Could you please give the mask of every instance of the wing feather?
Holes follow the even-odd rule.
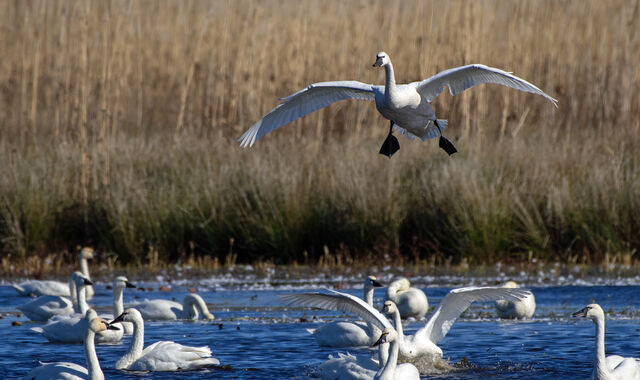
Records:
[[[283,102],[270,111],[261,119],[248,129],[238,140],[243,147],[251,146],[263,136],[271,131],[289,123],[314,111],[318,110],[338,101],[348,99],[371,100],[375,99],[374,89],[376,86],[355,81],[337,81],[333,82],[323,82],[312,84],[301,90],[285,98],[279,100]]]
[[[376,326],[382,330],[385,328],[392,328],[392,325],[384,315],[361,299],[352,295],[327,289],[328,293],[313,292],[303,293],[297,293],[284,295],[280,295],[281,300],[290,305],[320,308],[320,309],[341,311],[354,314],[366,321]]]
[[[478,301],[483,302],[499,300],[500,299],[512,301],[517,301],[526,297],[530,292],[524,289],[516,289],[497,287],[465,287],[451,290],[440,303],[425,326],[416,332],[416,339],[428,339],[435,344],[438,344],[446,335],[457,318],[470,306],[472,302]]]
[[[433,99],[443,91],[445,86],[449,87],[450,92],[452,96],[456,95],[473,86],[480,84],[492,83],[502,85],[522,91],[540,95],[551,101],[557,108],[557,100],[553,98],[532,84],[508,72],[498,69],[479,64],[473,64],[445,70],[423,81],[410,83],[417,88],[416,89],[428,102],[432,102]]]

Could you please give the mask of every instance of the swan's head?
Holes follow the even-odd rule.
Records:
[[[388,300],[386,301],[385,301],[382,308],[382,312],[385,314],[392,314],[396,312],[397,311],[397,307],[395,303],[392,301]]]
[[[373,63],[373,67],[379,67],[388,65],[391,62],[389,56],[384,52],[379,52],[376,56],[376,60],[374,64]]]
[[[80,259],[93,259],[96,254],[93,248],[89,247],[86,247],[82,248],[79,255]]]
[[[79,287],[87,285],[93,285],[93,282],[87,277],[79,271],[77,271],[72,274],[72,280],[78,288]]]
[[[590,304],[584,308],[572,314],[574,318],[575,317],[580,317],[592,319],[592,320],[601,319],[603,320],[605,316],[603,311],[599,304]]]
[[[213,320],[215,319],[214,315],[209,312],[203,312],[203,316],[208,320]]]
[[[119,288],[123,288],[121,289],[128,288],[135,288],[136,286],[130,282],[128,280],[125,276],[119,276],[114,279],[113,285],[114,289]]]
[[[503,286],[503,288],[519,288],[519,285],[514,281],[507,281]]]
[[[114,326],[103,319],[101,318],[96,317],[89,320],[89,328],[95,333],[97,333],[108,329],[111,330],[119,330],[119,328],[115,326]]]
[[[112,324],[128,321],[126,322],[132,322],[136,320],[136,319],[142,321],[142,316],[138,310],[134,308],[129,308],[125,310],[125,311],[112,321],[109,323]]]
[[[383,330],[381,335],[379,339],[373,344],[373,346],[377,346],[384,343],[389,343],[394,341],[397,337],[397,332],[392,328],[388,327]]]
[[[383,285],[378,281],[377,280],[375,276],[368,276],[365,280],[365,288],[370,289],[376,287],[382,287]]]

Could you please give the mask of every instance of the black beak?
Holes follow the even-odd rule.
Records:
[[[85,279],[84,280],[84,285],[94,285],[94,284],[91,280]]]
[[[109,323],[112,324],[122,322],[124,321],[124,318],[126,314],[126,312],[124,312],[112,321]]]
[[[376,280],[372,280],[372,285],[375,287],[383,287],[383,285],[379,282]]]
[[[136,286],[130,282],[129,281],[125,281],[126,287],[129,288],[136,288]]]
[[[587,309],[585,308],[582,309],[572,314],[573,317],[586,317],[587,311]]]
[[[383,333],[380,337],[373,345],[373,347],[377,346],[383,343],[385,343],[385,339],[383,339],[387,336]]]
[[[107,325],[107,329],[112,330],[119,330],[121,329],[116,326],[113,326],[112,323],[114,322],[112,322]]]

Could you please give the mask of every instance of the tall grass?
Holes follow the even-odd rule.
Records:
[[[635,255],[640,245],[640,33],[639,1],[379,1],[67,1],[0,1],[0,190],[0,246],[3,254],[16,259],[72,249],[76,244],[91,244],[116,253],[123,262],[143,262],[152,257],[171,261],[189,254],[236,258],[240,261],[314,262],[336,252],[346,258],[390,256],[446,262],[465,260],[472,263],[538,258],[590,262],[617,254]],[[390,160],[376,154],[387,128],[371,103],[348,101],[333,105],[270,134],[250,149],[240,149],[234,139],[285,96],[315,81],[350,79],[381,84],[384,75],[370,65],[380,49],[392,56],[399,82],[416,81],[449,67],[478,62],[515,72],[560,100],[557,110],[542,98],[493,85],[476,87],[453,98],[446,91],[433,103],[438,116],[449,119],[449,132],[461,152],[449,159],[432,141],[422,143],[400,139],[402,150]]]

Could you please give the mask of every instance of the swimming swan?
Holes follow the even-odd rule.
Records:
[[[71,289],[70,284],[58,281],[51,281],[31,280],[16,284],[10,285],[22,296],[38,297],[43,295],[47,295],[73,297],[73,293]],[[79,260],[82,273],[89,279],[88,266],[87,259],[91,259],[95,256],[92,248],[83,248],[79,254]],[[91,286],[91,297],[93,294],[93,289]]]
[[[81,343],[84,338],[84,329],[81,324],[86,323],[87,319],[79,315],[70,316],[53,320],[41,327],[35,327],[30,330],[42,333],[43,336],[52,342],[61,343]],[[96,343],[115,343],[122,339],[123,334],[131,334],[133,331],[133,324],[129,322],[123,322],[118,325],[121,330],[108,330],[98,333],[95,338]],[[124,289],[136,286],[132,284],[123,276],[119,276],[114,279],[113,286],[113,297],[114,315],[118,316],[124,311],[122,299]],[[92,312],[94,317],[98,317],[94,310],[90,309],[88,313]],[[115,317],[109,317],[110,320]]]
[[[458,151],[453,143],[441,134],[447,124],[446,120],[437,120],[430,102],[448,86],[451,95],[455,95],[475,85],[489,83],[499,84],[522,91],[541,95],[556,105],[557,101],[530,83],[507,72],[479,64],[468,65],[445,70],[423,81],[397,85],[389,56],[383,52],[379,52],[373,67],[385,67],[385,86],[367,84],[356,81],[339,81],[315,83],[283,99],[281,103],[270,111],[244,133],[238,140],[242,147],[252,146],[256,141],[269,132],[310,113],[325,107],[335,102],[351,98],[355,99],[375,101],[376,108],[382,116],[390,121],[389,133],[382,146],[379,153],[391,157],[399,148],[399,142],[392,132],[394,128],[411,139],[418,138],[425,140],[440,136],[439,146],[450,155]]]
[[[531,318],[535,312],[536,304],[534,296],[532,292],[530,295],[518,301],[513,301],[499,300],[495,301],[496,309],[500,318],[516,318],[520,319],[527,318]],[[509,281],[502,286],[505,288],[518,288],[519,286],[515,281]]]
[[[211,351],[208,346],[198,347],[193,347],[185,346],[169,341],[160,341],[152,344],[144,349],[144,326],[143,317],[137,309],[129,308],[114,320],[110,323],[117,323],[125,321],[133,322],[134,328],[133,339],[127,353],[115,363],[115,369],[124,369],[138,371],[166,371],[189,370],[197,369],[212,365],[219,365],[219,360],[211,356]]]
[[[113,330],[117,330],[118,328],[107,323],[104,319],[98,318],[93,318],[86,323],[84,330],[84,348],[87,365],[87,369],[75,363],[64,362],[48,363],[36,368],[29,372],[25,379],[34,380],[49,380],[54,379],[77,380],[104,380],[104,375],[100,367],[96,353],[94,340],[95,334],[108,329]]]
[[[327,380],[333,380],[337,379],[344,380],[383,379],[396,380],[412,380],[421,378],[418,369],[411,363],[397,364],[400,343],[398,333],[391,327],[387,327],[381,332],[380,337],[372,346],[379,346],[378,361],[362,356],[358,357],[348,354],[341,354],[337,357],[332,357],[326,362],[320,365],[316,374],[321,378]]]
[[[596,343],[594,359],[594,368],[592,374],[592,380],[640,380],[640,362],[634,358],[626,358],[616,355],[612,355],[605,357],[605,314],[601,307],[597,304],[591,304],[577,312],[573,313],[573,317],[582,317],[591,319],[596,326]]]
[[[407,318],[412,317],[419,320],[426,315],[429,307],[427,297],[421,289],[410,287],[410,283],[408,279],[402,278],[391,283],[388,287],[385,300],[392,300],[396,305],[402,318]]]
[[[433,355],[442,356],[442,351],[437,345],[446,335],[458,316],[468,308],[473,301],[493,301],[497,299],[508,299],[515,300],[525,297],[529,292],[522,289],[509,289],[497,287],[465,287],[451,290],[435,310],[425,325],[412,336],[404,336],[402,333],[400,317],[396,307],[395,320],[400,342],[400,357],[404,360],[413,360],[425,355]],[[382,329],[392,327],[387,319],[381,313],[358,298],[345,293],[328,290],[330,293],[297,293],[280,296],[283,301],[292,305],[304,306],[352,313]],[[386,305],[393,301],[385,301]]]
[[[25,316],[33,321],[39,321],[43,322],[55,316],[68,316],[76,313],[85,314],[88,307],[83,291],[79,301],[75,305],[70,299],[59,296],[49,296],[47,295],[39,297],[16,308],[23,312]],[[80,272],[77,271],[72,274],[72,280],[76,287],[83,289],[87,285],[93,283]]]
[[[209,311],[203,299],[198,294],[189,294],[185,296],[182,304],[169,300],[156,299],[154,300],[146,300],[136,304],[130,305],[139,310],[142,316],[145,320],[164,320],[187,319],[198,319],[199,315],[199,310],[202,314],[204,319],[213,320],[214,316]]]
[[[317,342],[320,346],[339,347],[372,346],[377,340],[381,332],[379,328],[367,322],[334,321],[326,324],[317,329],[307,329],[313,335]],[[378,282],[374,276],[367,276],[364,282],[364,293],[363,298],[367,304],[373,306],[373,297],[375,287],[380,287],[383,285]]]

